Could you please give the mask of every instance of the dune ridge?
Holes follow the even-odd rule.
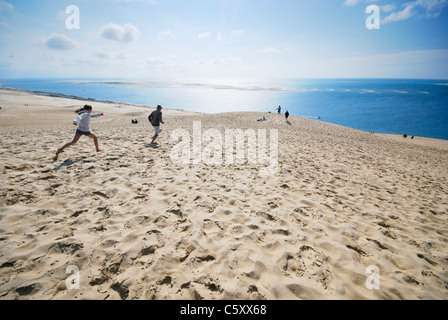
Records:
[[[132,300],[241,299],[245,300],[350,299],[446,299],[448,292],[447,216],[448,212],[448,141],[418,138],[412,140],[394,136],[374,134],[308,119],[290,117],[288,125],[283,116],[261,113],[227,113],[210,115],[164,110],[165,124],[156,150],[148,146],[153,132],[146,119],[153,108],[92,101],[94,112],[105,112],[105,117],[91,120],[92,131],[99,137],[102,153],[95,153],[93,142],[86,138],[60,155],[57,161],[52,160],[56,150],[74,137],[73,111],[82,101],[27,92],[0,89],[1,172],[0,199],[0,299],[95,299]],[[223,132],[227,129],[277,129],[279,133],[279,171],[268,177],[260,177],[258,164],[174,164],[169,154],[176,142],[170,140],[170,134],[179,128],[192,132],[193,121],[201,121],[203,130],[212,128]],[[79,269],[79,289],[67,289],[67,280],[72,274],[66,271],[71,265]],[[369,265],[379,269],[379,289],[368,289]],[[131,125],[131,119],[140,119],[139,125]],[[257,122],[264,115],[268,121]]]

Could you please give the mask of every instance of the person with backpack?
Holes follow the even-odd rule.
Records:
[[[161,129],[160,124],[164,124],[162,117],[162,106],[158,105],[156,110],[149,115],[148,119],[150,123],[151,123],[154,128],[155,132],[155,134],[152,139],[151,145],[154,145],[156,140],[159,136],[162,130]]]
[[[98,144],[98,139],[95,135],[90,132],[90,119],[98,117],[105,115],[102,113],[92,114],[93,107],[89,105],[85,105],[84,107],[75,111],[79,116],[73,120],[73,124],[77,126],[77,128],[74,139],[70,142],[65,145],[57,151],[55,158],[56,159],[58,158],[59,154],[63,152],[67,148],[77,143],[80,138],[84,135],[94,140],[95,147],[97,152],[101,151]]]

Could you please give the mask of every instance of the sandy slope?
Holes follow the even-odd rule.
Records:
[[[373,134],[316,121],[292,117],[288,125],[282,116],[257,113],[236,113],[204,115],[168,110],[164,112],[166,124],[157,149],[148,147],[153,132],[146,120],[151,108],[110,103],[91,102],[96,112],[105,112],[105,117],[92,120],[92,130],[99,137],[102,153],[96,154],[92,141],[85,138],[52,161],[53,154],[74,135],[73,110],[85,101],[14,91],[0,90],[0,160],[0,299],[446,299],[448,292],[448,217],[448,142],[429,139],[405,140],[401,137]],[[185,165],[173,163],[170,154],[177,142],[170,140],[170,134],[177,129],[193,130],[193,121],[201,121],[203,130],[214,128],[223,133],[227,129],[277,129],[279,133],[279,171],[272,176],[260,176],[258,164]],[[373,265],[379,268],[380,289],[368,290],[366,268]],[[71,275],[65,272],[70,265],[79,268],[79,290],[68,290],[66,280]],[[130,125],[134,118],[141,120],[138,125]],[[264,115],[269,121],[256,122]]]

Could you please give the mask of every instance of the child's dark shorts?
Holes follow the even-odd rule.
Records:
[[[81,131],[82,130],[78,130],[77,129],[76,134],[86,135],[84,136],[90,136],[91,134],[91,132]]]

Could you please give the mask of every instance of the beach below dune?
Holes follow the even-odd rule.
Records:
[[[108,102],[84,101],[63,96],[0,89],[1,176],[0,233],[0,299],[128,299],[184,300],[195,299],[291,300],[305,299],[445,299],[448,295],[448,182],[448,141],[417,137],[413,140],[393,135],[373,134],[309,119],[290,117],[288,124],[282,115],[261,113],[228,113],[207,115],[170,110],[163,110],[165,122],[157,150],[149,146],[153,131],[146,118],[154,108]],[[203,131],[214,128],[224,136],[227,129],[278,130],[278,171],[269,176],[260,176],[260,164],[237,164],[175,163],[169,155],[178,142],[170,139],[172,132],[181,129],[193,135],[195,121],[201,123]],[[57,149],[74,137],[75,108],[91,103],[95,112],[104,112],[106,116],[91,120],[92,131],[98,136],[102,153],[96,153],[92,140],[84,138],[53,161]],[[68,267],[76,266],[79,276],[78,289],[67,289]],[[371,278],[371,266],[376,267],[379,278]],[[372,279],[378,279],[377,289],[368,286]],[[131,119],[139,119],[139,125],[131,125]],[[257,122],[263,115],[268,121]]]

